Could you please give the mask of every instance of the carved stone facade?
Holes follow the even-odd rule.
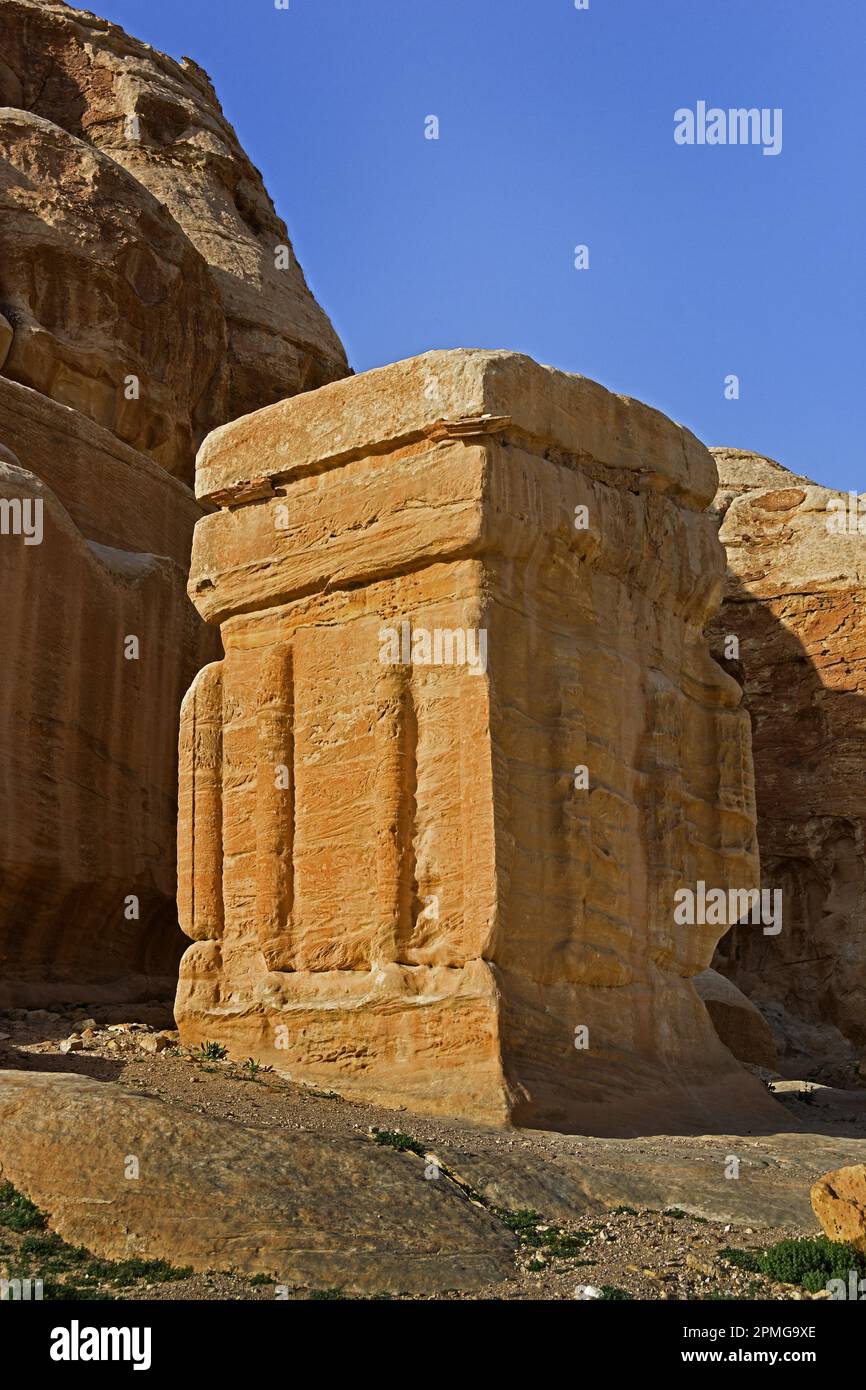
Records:
[[[220,627],[226,656],[197,675],[182,712],[179,853],[181,923],[193,942],[182,962],[176,1014],[185,1043],[215,1040],[291,1075],[360,1097],[480,1120],[607,1130],[717,1119],[760,1090],[719,1042],[690,978],[707,967],[723,927],[674,923],[674,892],[701,879],[724,889],[757,883],[750,738],[737,684],[712,660],[702,631],[721,590],[725,559],[707,506],[717,488],[714,461],[693,436],[650,408],[514,354],[461,351],[427,354],[267,408],[213,432],[198,455],[197,494],[220,507],[196,525],[189,592],[202,616]]]

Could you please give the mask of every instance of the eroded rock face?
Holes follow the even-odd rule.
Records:
[[[715,964],[754,1000],[816,1024],[831,1024],[856,1045],[866,1042],[866,862],[864,851],[866,800],[863,766],[866,755],[866,519],[863,532],[856,530],[858,507],[866,517],[866,497],[861,503],[792,475],[773,461],[732,450],[716,450],[720,479],[721,538],[727,551],[729,569],[725,601],[710,630],[714,649],[723,657],[726,638],[737,637],[740,651],[731,668],[742,682],[752,722],[762,883],[783,893],[783,928],[777,935],[736,927],[723,941]]]
[[[199,437],[225,420],[347,374],[344,350],[328,319],[309,292],[281,219],[277,216],[258,171],[252,166],[223,114],[209,77],[189,58],[178,63],[89,12],[42,0],[0,0],[0,103],[35,113],[106,153],[133,176],[167,210],[210,271],[213,303],[224,316],[227,349],[209,386],[210,414],[202,400]],[[159,276],[141,245],[137,264],[127,252],[129,273],[149,284]]]
[[[0,540],[0,588],[4,594],[0,702],[0,761],[3,767],[0,855],[0,1004],[17,1007],[73,998],[147,998],[172,990],[180,944],[174,901],[175,734],[177,711],[188,680],[219,649],[185,597],[186,574],[192,527],[202,512],[183,485],[77,412],[0,377],[0,435],[7,447],[0,469],[0,506],[5,524]],[[29,525],[29,538],[10,529],[18,515]]]
[[[85,11],[34,0],[0,0],[0,575],[5,603],[0,649],[0,1003],[21,1006],[66,1000],[139,999],[173,991],[181,941],[175,905],[177,726],[181,698],[199,667],[221,654],[218,635],[201,623],[185,592],[193,525],[204,512],[182,480],[192,481],[195,448],[209,429],[238,413],[347,372],[343,349],[309,292],[259,176],[241,150],[205,74],[189,61],[178,64]]]
[[[0,299],[16,328],[4,369],[7,376],[83,413],[175,474],[189,477],[191,458],[213,411],[212,385],[226,348],[225,319],[214,299],[209,269],[173,218],[148,190],[105,154],[32,113],[0,109],[0,219],[2,223]]]
[[[718,1116],[744,1099],[761,1104],[760,1089],[718,1041],[690,978],[708,965],[722,927],[674,923],[674,892],[701,879],[724,889],[757,879],[748,725],[737,686],[712,659],[701,631],[720,591],[724,559],[707,506],[717,486],[714,462],[694,437],[649,408],[511,353],[435,352],[274,406],[214,432],[198,456],[197,493],[222,507],[196,527],[190,592],[201,614],[221,628],[227,656],[198,674],[182,714],[179,852],[181,923],[193,942],[183,960],[176,1012],[184,1041],[221,1040],[233,1051],[360,1096],[478,1119],[619,1132]]]
[[[11,346],[13,334],[12,326],[4,315],[0,314],[0,369],[2,369],[7,357]]]

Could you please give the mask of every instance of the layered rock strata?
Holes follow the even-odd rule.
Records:
[[[719,596],[725,561],[707,506],[716,490],[716,467],[697,439],[650,408],[512,353],[435,352],[270,407],[215,431],[197,458],[197,495],[220,509],[196,525],[190,593],[201,615],[221,629],[226,658],[200,671],[183,704],[180,750],[179,884],[182,927],[193,940],[182,962],[176,1013],[184,1042],[215,1040],[292,1075],[361,1097],[480,1120],[624,1132],[631,1127],[713,1123],[742,1103],[762,1105],[761,1090],[719,1042],[690,978],[707,967],[723,927],[674,920],[675,893],[703,881],[723,890],[757,881],[750,740],[738,686],[712,659],[702,630]]]

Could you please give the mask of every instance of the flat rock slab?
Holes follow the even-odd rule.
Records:
[[[743,1227],[818,1230],[809,1199],[810,1186],[832,1168],[866,1162],[866,1139],[797,1129],[768,1135],[610,1139],[464,1127],[421,1141],[446,1167],[438,1181],[426,1180],[424,1161],[354,1135],[265,1129],[204,1115],[154,1097],[72,1074],[0,1071],[0,1181],[9,1180],[43,1210],[60,1236],[105,1258],[161,1258],[199,1270],[235,1270],[302,1287],[343,1289],[348,1294],[401,1293],[435,1295],[448,1289],[486,1292],[513,1276],[515,1240],[504,1224],[464,1195],[461,1182],[492,1207],[535,1210],[550,1221],[592,1220],[619,1206],[662,1211],[676,1207],[690,1215]],[[846,1118],[860,1097],[838,1097]],[[809,1110],[819,1122],[820,1087]],[[739,1177],[725,1175],[739,1159]],[[139,1177],[125,1176],[137,1159]],[[498,1147],[525,1144],[520,1153]]]
[[[671,1137],[620,1140],[575,1138],[573,1153],[552,1153],[549,1160],[533,1155],[507,1155],[448,1147],[436,1151],[443,1163],[489,1203],[512,1209],[533,1209],[552,1220],[567,1220],[599,1214],[621,1205],[660,1210],[674,1208],[705,1219],[752,1226],[799,1226],[805,1230],[819,1229],[809,1198],[810,1186],[829,1166],[866,1161],[866,1140],[801,1133],[781,1133],[773,1136]]]
[[[0,1180],[11,1182],[47,1214],[52,1229],[66,1240],[105,1258],[164,1258],[179,1266],[268,1274],[283,1283],[322,1288],[341,1287],[348,1293],[437,1293],[448,1289],[473,1290],[510,1277],[515,1239],[501,1223],[468,1200],[448,1180],[426,1181],[422,1162],[362,1138],[324,1136],[306,1132],[276,1134],[192,1113],[157,1099],[73,1075],[1,1071],[0,1076]],[[139,1177],[127,1177],[135,1158]]]

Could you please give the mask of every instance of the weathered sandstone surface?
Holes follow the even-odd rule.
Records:
[[[750,1226],[793,1226],[816,1234],[820,1228],[808,1194],[822,1163],[844,1161],[862,1167],[866,1140],[815,1132],[786,1120],[783,1132],[702,1136],[641,1136],[636,1140],[567,1136],[556,1143],[573,1142],[574,1150],[529,1154],[480,1146],[465,1134],[459,1143],[435,1147],[441,1161],[485,1200],[511,1210],[535,1210],[554,1220],[576,1219],[625,1206],[665,1211],[674,1208],[707,1220]],[[725,1176],[732,1156],[741,1162],[737,1180]]]
[[[203,1116],[160,1100],[73,1075],[0,1071],[0,1181],[10,1181],[48,1214],[52,1228],[66,1240],[107,1258],[167,1259],[177,1265],[269,1275],[277,1282],[343,1289],[348,1293],[402,1292],[436,1294],[446,1289],[470,1290],[509,1277],[516,1240],[506,1227],[444,1180],[426,1181],[422,1162],[359,1137],[326,1136],[308,1132],[269,1132]],[[138,1177],[129,1177],[129,1156],[137,1159]]]
[[[811,1192],[811,1199],[814,1210],[820,1221],[826,1235],[834,1241],[849,1242],[866,1254],[866,1164],[860,1163],[830,1172],[813,1185]]]
[[[2,369],[7,357],[12,341],[13,333],[11,325],[8,320],[4,315],[0,314],[0,369]]]
[[[179,63],[91,13],[44,0],[0,0],[0,104],[34,113],[93,147],[91,177],[102,182],[109,206],[91,208],[86,221],[105,216],[104,245],[80,248],[77,259],[93,254],[101,294],[108,298],[118,288],[116,313],[137,300],[154,307],[149,337],[156,338],[160,312],[169,318],[178,302],[194,312],[204,333],[200,345],[188,317],[178,313],[170,332],[147,344],[129,329],[142,354],[164,352],[164,389],[192,388],[196,440],[222,421],[347,374],[346,356],[331,324],[310,293],[281,219],[223,113],[209,77],[189,58]],[[12,304],[47,333],[64,328],[64,347],[75,353],[74,400],[60,397],[113,428],[105,416],[123,358],[119,341],[112,363],[95,341],[89,362],[81,348],[83,327],[97,322],[78,274],[64,290],[51,277],[52,294],[11,281]],[[126,171],[140,187],[123,212],[114,214],[111,180],[98,151]],[[64,144],[59,135],[40,159],[50,167],[85,167],[74,139]],[[15,348],[6,373],[45,390],[44,382],[32,380],[34,348],[27,340]],[[182,476],[191,476],[191,458],[157,434],[160,461]],[[55,254],[64,198],[56,191],[48,200],[47,250]],[[197,343],[192,383],[173,383],[172,358]],[[162,404],[142,387],[140,421]],[[181,254],[164,224],[175,223],[175,243],[186,243],[183,277],[173,273]],[[137,242],[129,237],[131,213],[140,210],[145,222]],[[132,443],[155,457],[143,423]],[[10,298],[10,282],[0,269],[0,311]],[[203,276],[209,283],[207,300],[194,287]],[[66,197],[74,203],[79,190],[74,179]],[[105,263],[117,253],[113,282]],[[193,282],[187,291],[179,281],[190,273]],[[121,169],[114,169],[114,188],[122,181]],[[24,354],[19,378],[16,353]]]
[[[16,325],[5,374],[83,413],[176,474],[188,473],[197,443],[212,416],[211,386],[226,348],[225,320],[213,297],[211,276],[201,257],[164,207],[113,159],[55,125],[26,111],[0,110],[0,218],[3,226],[0,300]]]
[[[196,526],[190,592],[202,616],[220,626],[227,656],[199,673],[185,701],[181,732],[179,880],[182,927],[194,941],[183,959],[176,1012],[184,1041],[211,1040],[342,1092],[439,1113],[608,1133],[707,1122],[748,1106],[775,1108],[718,1040],[690,979],[708,966],[723,926],[674,923],[674,892],[702,880],[724,890],[757,881],[749,727],[737,685],[712,659],[702,631],[720,593],[725,560],[708,507],[718,482],[712,458],[693,436],[650,408],[511,353],[434,352],[273,406],[215,431],[198,455],[197,495],[221,508]]]
[[[345,355],[291,255],[278,271],[273,250],[287,235],[200,68],[174,62],[94,16],[56,3],[0,0],[0,523],[0,576],[4,597],[0,668],[0,1003],[17,1006],[64,1000],[144,999],[173,991],[182,939],[176,917],[177,727],[182,696],[199,667],[221,654],[218,635],[202,623],[185,593],[193,526],[205,511],[190,491],[195,449],[208,430],[233,414],[346,372]]]
[[[706,1007],[719,1038],[739,1060],[775,1071],[778,1067],[778,1057],[772,1027],[759,1010],[729,979],[712,969],[707,969],[695,977],[695,988]]]
[[[772,461],[734,450],[715,450],[720,478],[721,537],[728,554],[726,599],[709,632],[720,657],[730,634],[739,639],[739,655],[732,668],[741,681],[752,724],[761,870],[764,887],[783,890],[783,928],[776,936],[737,927],[723,940],[715,965],[759,1004],[781,1009],[809,1023],[832,1025],[860,1049],[866,1041],[866,783],[863,776],[866,741],[866,500],[862,498],[863,532],[850,527],[850,499],[791,474]],[[849,503],[845,531],[828,504]]]
[[[0,377],[0,434],[8,462],[0,462],[0,506],[41,506],[41,544],[11,533],[0,536],[0,586],[4,595],[0,705],[2,836],[0,843],[0,1003],[18,1006],[74,997],[146,997],[171,989],[180,947],[174,902],[174,832],[176,809],[176,718],[184,689],[200,666],[214,655],[214,640],[186,599],[185,586],[192,529],[202,511],[182,484],[79,413]],[[126,659],[128,637],[138,638],[139,659]]]

